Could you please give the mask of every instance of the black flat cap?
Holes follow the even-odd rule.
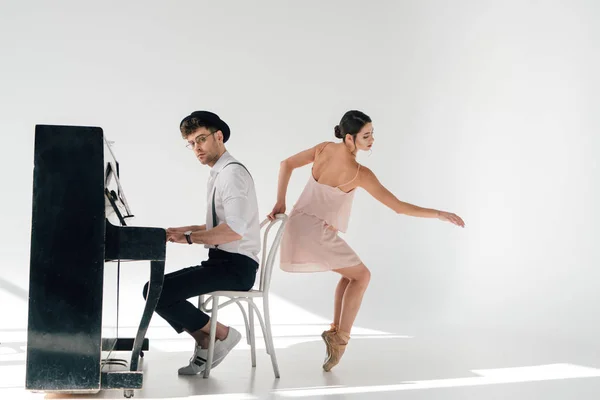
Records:
[[[223,133],[223,142],[227,142],[230,136],[230,129],[228,125],[216,114],[208,111],[194,111],[189,115],[182,120],[180,124],[180,128],[184,122],[192,118],[195,118],[203,122],[207,125],[213,126],[219,130]]]

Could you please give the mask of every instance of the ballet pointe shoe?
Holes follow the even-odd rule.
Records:
[[[326,347],[326,354],[325,361],[326,363],[329,358],[331,353],[331,338],[334,336],[338,329],[336,325],[332,323],[329,330],[324,331],[321,335],[322,338],[325,343]]]
[[[348,342],[350,338],[350,333],[341,331],[337,331],[330,339],[330,353],[329,357],[323,365],[323,369],[328,372],[335,366],[339,363],[345,351]]]

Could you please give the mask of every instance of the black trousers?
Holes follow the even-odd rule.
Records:
[[[165,275],[164,284],[156,311],[164,319],[179,333],[184,331],[193,332],[199,330],[209,322],[209,316],[200,310],[187,299],[218,290],[225,290],[248,291],[254,286],[258,265],[252,258],[236,253],[231,253],[217,249],[210,249],[208,260],[202,262],[201,265],[188,267]],[[143,295],[146,299],[148,283],[143,288]]]

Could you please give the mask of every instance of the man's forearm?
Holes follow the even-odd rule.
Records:
[[[206,230],[206,225],[194,225],[190,226],[186,226],[182,227],[174,228],[175,231],[180,232],[192,231],[193,232],[198,231],[202,231]]]
[[[193,243],[205,244],[214,245],[218,245],[240,240],[242,237],[234,231],[226,224],[221,224],[216,227],[212,229],[208,230],[203,230],[193,231],[190,236]]]

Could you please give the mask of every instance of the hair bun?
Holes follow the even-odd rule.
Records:
[[[342,139],[343,137],[342,132],[341,134],[341,130],[338,124],[334,128],[334,133],[336,138]]]

